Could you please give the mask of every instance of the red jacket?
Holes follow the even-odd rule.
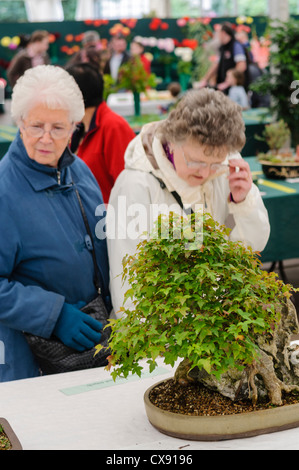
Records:
[[[135,137],[135,133],[123,117],[115,113],[109,108],[105,102],[102,102],[97,109],[95,117],[95,125],[85,136],[76,153],[85,162],[92,172],[97,180],[102,192],[104,203],[108,203],[111,190],[117,177],[124,168],[124,154],[128,144]]]

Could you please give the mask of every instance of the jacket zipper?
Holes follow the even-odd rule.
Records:
[[[205,192],[203,192],[204,202],[205,209],[207,209],[206,195]]]
[[[60,170],[57,170],[57,177],[58,185],[62,184],[61,183],[61,174]]]

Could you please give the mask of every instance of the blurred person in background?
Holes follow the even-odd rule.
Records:
[[[82,44],[82,48],[72,56],[66,64],[66,68],[72,65],[79,63],[89,63],[96,67],[101,73],[105,64],[103,64],[102,49],[100,41],[100,35],[95,31],[86,31],[83,35]]]
[[[109,45],[110,49],[110,56],[105,65],[104,70],[104,74],[110,75],[116,82],[118,79],[118,74],[120,66],[127,62],[130,58],[130,54],[127,50],[127,42],[125,36],[118,34],[113,36],[111,40]]]
[[[228,87],[225,81],[227,71],[230,69],[236,69],[244,73],[245,79],[244,87],[247,89],[249,82],[248,56],[246,52],[246,48],[239,42],[235,38],[235,32],[231,25],[227,23],[224,23],[219,32],[220,47],[219,50],[219,60],[212,65],[204,77],[198,84],[198,88],[204,87],[209,85],[209,80],[216,75],[216,88],[226,93],[228,92]]]
[[[85,115],[72,136],[71,146],[71,150],[79,156],[90,168],[97,180],[102,192],[104,203],[108,203],[110,192],[119,174],[124,168],[124,153],[130,141],[135,137],[135,133],[124,118],[111,110],[103,99],[104,84],[102,75],[89,64],[83,63],[71,66],[66,69],[74,78],[78,85],[82,93],[85,107]]]
[[[27,45],[23,48],[15,55],[10,64],[7,70],[7,77],[10,85],[13,89],[18,78],[22,76],[26,70],[39,65],[46,65],[50,64],[50,59],[47,51],[49,47],[49,32],[42,30],[38,30],[33,32],[28,41]]]
[[[151,63],[144,53],[144,45],[136,40],[133,40],[130,45],[130,50],[131,56],[132,58],[137,57],[139,57],[147,74],[150,75],[151,71]]]

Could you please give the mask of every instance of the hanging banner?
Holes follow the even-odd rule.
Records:
[[[64,21],[64,13],[62,5],[61,0],[25,0],[25,4],[27,16],[29,22],[57,21]]]

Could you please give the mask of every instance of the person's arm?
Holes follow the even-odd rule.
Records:
[[[239,42],[235,42],[233,51],[235,64],[236,64],[235,68],[239,71],[244,73],[247,69],[246,53],[244,48]]]
[[[218,62],[217,62],[213,64],[205,75],[197,84],[197,88],[201,88],[207,86],[209,82],[209,81],[216,73],[218,69]]]
[[[230,159],[230,165],[229,186],[230,190],[229,201],[229,212],[234,215],[235,225],[230,235],[230,239],[236,241],[242,241],[247,245],[251,246],[254,251],[262,251],[265,247],[269,238],[270,232],[270,225],[267,211],[262,200],[260,193],[257,187],[253,184],[249,166],[247,162],[241,158]]]
[[[236,70],[240,71],[241,72],[245,72],[247,68],[247,64],[246,61],[238,61],[236,64]]]

